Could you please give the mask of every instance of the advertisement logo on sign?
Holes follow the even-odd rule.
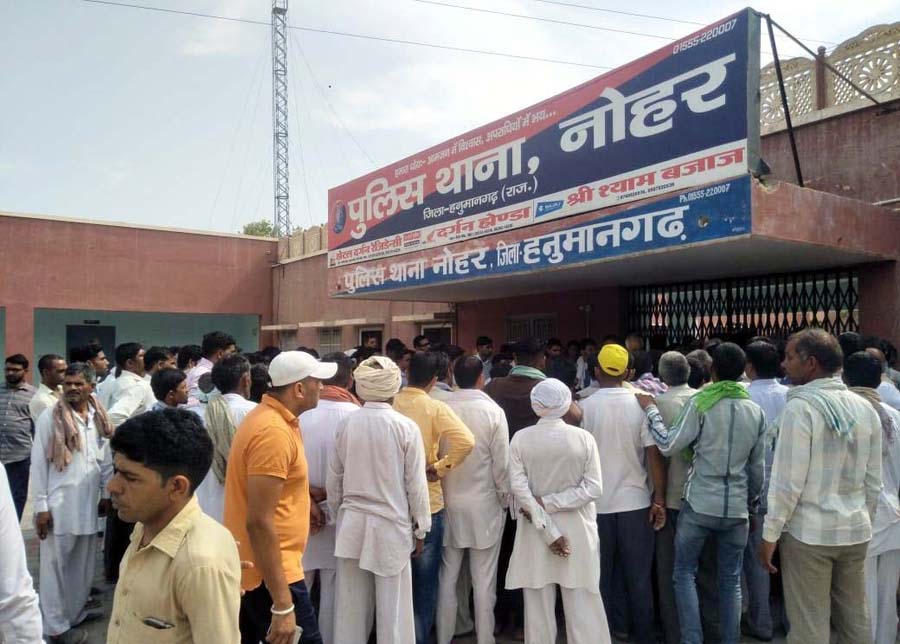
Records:
[[[556,211],[562,209],[564,202],[563,200],[553,200],[555,201],[542,202],[538,203],[536,211],[536,217],[539,218],[542,216]]]
[[[345,205],[343,201],[337,201],[334,205],[333,214],[334,223],[333,230],[335,234],[339,234],[342,232],[346,225],[347,218]]]

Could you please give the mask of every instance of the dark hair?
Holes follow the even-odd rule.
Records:
[[[433,351],[436,357],[438,380],[445,381],[450,374],[451,363],[451,359],[446,351]]]
[[[348,388],[352,375],[354,363],[352,359],[341,352],[333,352],[324,356],[321,361],[323,363],[332,363],[337,364],[337,371],[333,377],[322,382],[326,385],[332,385],[344,388]]]
[[[492,362],[490,374],[491,379],[506,377],[510,372],[512,368],[512,360],[509,356],[502,359],[497,359],[496,356]]]
[[[688,380],[688,386],[694,389],[698,389],[704,384],[710,380],[709,370],[704,360],[698,355],[692,352],[686,356],[690,369]]]
[[[27,371],[29,364],[27,357],[20,353],[16,353],[6,357],[5,363],[18,365]]]
[[[193,413],[178,408],[144,413],[127,420],[117,428],[109,442],[112,450],[160,474],[163,484],[176,475],[186,476],[190,483],[190,494],[194,492],[209,471],[213,456],[213,444],[199,417]]]
[[[729,342],[723,342],[717,346],[713,356],[713,368],[717,376],[718,380],[726,380],[735,381],[739,380],[744,371],[746,364],[746,358],[743,350],[736,344]]]
[[[266,392],[268,388],[268,365],[262,362],[251,366],[251,385],[250,400],[257,403],[261,402],[262,397]]]
[[[564,343],[558,338],[553,337],[549,339],[546,343],[546,349],[553,347],[558,347],[562,348]]]
[[[587,346],[592,346],[597,347],[597,342],[593,338],[587,337],[581,340],[580,347],[583,351]]]
[[[570,348],[574,346],[575,347],[580,351],[581,347],[579,342],[576,340],[571,340],[566,344],[566,348],[567,350]]]
[[[170,351],[168,347],[160,346],[153,346],[146,350],[144,359],[145,361],[145,366],[148,371],[159,362],[170,359],[174,354]]]
[[[135,342],[127,342],[118,345],[115,349],[115,356],[116,366],[119,368],[124,368],[126,361],[135,359],[143,348],[142,344]]]
[[[454,362],[462,356],[467,352],[462,348],[457,345],[451,345],[446,346],[446,352],[451,362]]]
[[[408,382],[410,386],[417,387],[422,387],[426,386],[436,377],[440,377],[439,369],[442,361],[439,353],[418,351],[411,358],[408,373]],[[442,358],[446,361],[446,355]]]
[[[216,363],[211,370],[211,374],[212,382],[221,394],[233,393],[238,387],[243,376],[250,373],[250,362],[242,355],[235,354],[226,357]]]
[[[320,356],[317,350],[313,348],[304,346],[300,346],[295,350],[307,353],[317,359],[321,357]],[[272,358],[269,359],[270,363],[273,358]]]
[[[37,365],[39,373],[52,368],[55,361],[64,359],[60,356],[55,354],[44,354],[39,360]]]
[[[476,340],[476,347],[484,346],[493,345],[493,341],[490,337],[486,336],[479,336]]]
[[[268,345],[257,352],[268,362],[270,362],[281,353],[281,349],[274,346]]]
[[[177,354],[177,367],[183,370],[187,369],[190,362],[196,363],[203,357],[202,348],[198,345],[184,345],[179,350]]]
[[[513,352],[518,363],[526,364],[534,361],[539,356],[544,353],[545,347],[545,343],[533,337],[527,337],[514,344],[513,348]]]
[[[454,379],[458,387],[462,389],[472,389],[477,382],[479,377],[483,372],[483,364],[478,356],[465,356],[457,360],[453,369],[454,375]]]
[[[71,348],[69,352],[69,362],[85,362],[95,359],[104,349],[98,340],[90,340],[87,344]]]
[[[635,377],[641,376],[647,373],[652,373],[653,369],[653,359],[650,353],[644,350],[639,350],[631,352],[634,362]]]
[[[875,356],[865,351],[857,351],[844,360],[843,369],[843,379],[848,386],[855,387],[865,387],[877,389],[881,381],[882,371],[881,361]]]
[[[428,341],[430,345],[430,340],[424,335],[418,335],[413,338],[413,347],[418,350],[423,341]]]
[[[855,353],[862,351],[869,346],[874,346],[872,345],[867,345],[866,341],[859,333],[848,331],[840,334],[837,339],[844,356],[849,356]]]
[[[213,331],[203,335],[201,348],[203,357],[208,358],[217,351],[227,349],[229,346],[236,345],[235,337],[221,331]]]
[[[756,373],[761,378],[768,379],[777,378],[780,374],[780,357],[777,349],[772,343],[761,341],[751,342],[746,348],[745,353],[746,361],[752,366]]]
[[[837,339],[822,329],[813,328],[800,331],[793,335],[788,339],[795,342],[795,350],[803,358],[814,357],[822,369],[833,375],[842,365],[843,355]]]
[[[96,381],[96,373],[92,365],[86,362],[73,362],[68,364],[65,372],[65,376],[79,376],[83,377],[86,383],[93,385]]]
[[[406,348],[404,343],[399,338],[390,338],[385,345],[384,350],[386,356],[394,360],[398,359],[402,356],[403,352]]]
[[[378,350],[375,348],[363,346],[357,348],[353,355],[353,358],[358,366],[360,364],[365,360],[377,354]]]
[[[199,378],[197,382],[197,386],[202,393],[209,394],[215,388],[212,380],[212,376],[211,372],[207,372],[202,374]]]
[[[186,375],[182,370],[174,368],[165,368],[156,372],[151,378],[150,385],[155,397],[159,401],[163,401],[167,395],[178,387],[180,383],[186,379]]]

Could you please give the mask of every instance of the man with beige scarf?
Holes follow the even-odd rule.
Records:
[[[85,610],[95,570],[97,517],[108,509],[108,497],[101,502],[101,494],[112,475],[112,463],[107,439],[112,435],[113,427],[105,411],[93,394],[95,376],[93,368],[85,363],[73,363],[66,368],[62,398],[49,413],[42,414],[37,425],[31,459],[31,476],[36,530],[40,540],[40,597],[45,633],[51,643],[85,642],[86,634],[74,627],[95,615]]]

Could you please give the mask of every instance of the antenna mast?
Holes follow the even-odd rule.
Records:
[[[288,142],[288,97],[287,74],[287,26],[286,17],[288,6],[288,0],[273,0],[271,18],[272,34],[273,128],[274,196],[274,224],[275,234],[279,237],[286,237],[291,235],[291,225],[289,205],[289,165]]]

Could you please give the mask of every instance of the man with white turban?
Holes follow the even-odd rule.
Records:
[[[590,433],[562,421],[571,404],[571,390],[557,379],[547,379],[538,383],[531,391],[532,408],[539,418],[537,424],[518,431],[511,441],[509,469],[513,508],[526,520],[518,528],[506,580],[507,589],[523,588],[525,610],[525,640],[527,644],[543,644],[556,641],[557,630],[555,612],[556,587],[560,587],[565,615],[568,644],[603,644],[611,642],[603,602],[599,592],[599,549],[595,505],[602,492],[602,482],[597,445]]]
[[[415,640],[410,552],[414,558],[421,552],[426,534],[431,529],[431,514],[422,436],[416,423],[392,409],[392,400],[400,388],[401,374],[395,363],[387,357],[373,356],[360,364],[353,374],[357,393],[365,404],[361,409],[347,416],[337,427],[326,480],[327,498],[331,516],[336,517],[335,551],[337,576],[336,583],[334,642],[364,642],[368,640],[374,611],[377,618],[377,641],[381,644],[407,644]]]

